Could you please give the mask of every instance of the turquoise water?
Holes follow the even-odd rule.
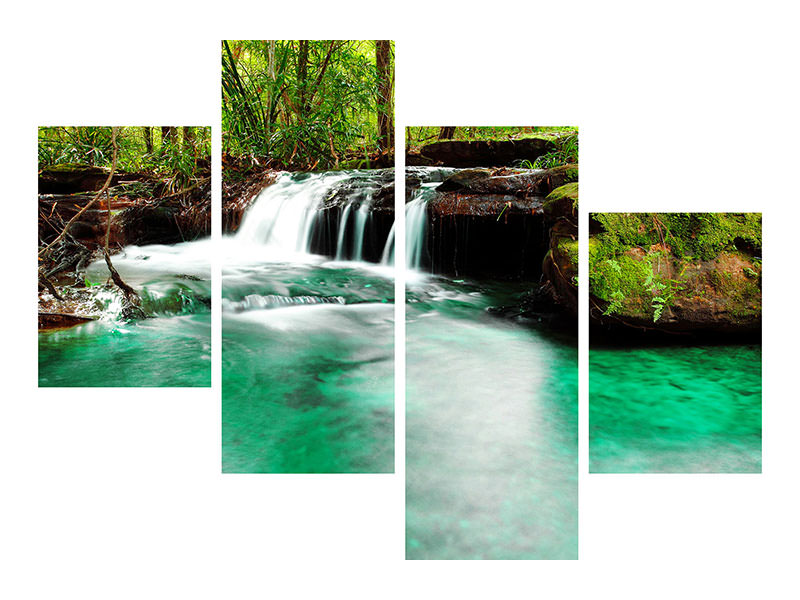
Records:
[[[394,281],[363,264],[332,263],[308,256],[308,262],[239,265],[225,270],[223,290],[223,352],[222,455],[224,473],[383,473],[394,472],[393,313]]]
[[[200,314],[157,318],[127,323],[112,321],[96,321],[65,330],[39,333],[39,385],[43,387],[55,386],[62,387],[147,387],[176,386],[197,387],[210,385],[210,312]]]
[[[757,473],[761,471],[761,348],[757,345],[720,345],[716,346],[675,346],[624,348],[592,346],[590,353],[590,472],[613,473],[673,472],[678,473]]]
[[[209,240],[171,245],[128,246],[112,258],[122,278],[140,294],[143,309],[148,318],[129,322],[122,318],[122,295],[113,284],[103,284],[109,277],[104,261],[95,262],[86,270],[86,280],[96,284],[87,291],[85,305],[102,318],[69,329],[39,332],[38,337],[38,378],[40,387],[210,387],[211,371],[210,281]]]
[[[558,336],[533,324],[496,317],[486,311],[489,306],[505,304],[524,288],[503,284],[473,284],[434,278],[409,286],[407,310],[406,453],[406,557],[412,559],[577,559],[578,529],[577,446],[577,346],[575,337]]]
[[[366,239],[380,235],[370,227],[372,200],[387,177],[381,170],[284,175],[259,194],[235,235],[223,238],[222,365],[222,470],[227,473],[389,473],[394,471],[394,269],[360,260]],[[331,255],[352,257],[353,261],[333,260],[309,252],[318,226],[329,233]],[[325,220],[326,213],[318,208],[338,190],[345,201],[339,221]],[[356,212],[354,219],[343,217]]]

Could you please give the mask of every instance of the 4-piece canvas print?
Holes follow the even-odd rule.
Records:
[[[211,126],[43,126],[38,129],[38,383],[40,387],[209,387],[211,383],[211,307],[221,303],[221,472],[225,474],[396,474],[396,410],[405,409],[405,551],[407,559],[578,559],[578,439],[588,436],[590,477],[613,473],[761,473],[761,406],[762,217],[759,212],[615,212],[609,198],[589,197],[588,232],[579,230],[579,140],[586,132],[573,125],[522,124],[495,126],[438,123],[395,129],[395,44],[385,40],[226,40],[221,43],[221,181],[212,181]],[[579,308],[588,296],[589,430],[578,431]],[[221,235],[212,236],[211,189],[222,189]],[[405,373],[395,373],[396,331],[405,331]],[[403,140],[405,172],[396,174],[395,135]],[[210,264],[215,256],[222,266],[221,289],[212,288]],[[405,404],[395,399],[395,376],[404,377]],[[399,297],[394,283],[401,273],[406,285]]]

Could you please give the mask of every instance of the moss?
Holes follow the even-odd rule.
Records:
[[[719,295],[727,299],[728,310],[736,317],[743,317],[760,314],[762,307],[760,277],[760,265],[755,265],[754,268],[745,267],[740,274],[729,271],[713,271],[707,274],[707,280]]]
[[[597,213],[592,216],[606,229],[601,235],[604,243],[613,248],[615,254],[619,254],[631,247],[636,246],[646,249],[654,245],[664,243],[676,258],[692,257],[702,260],[711,260],[723,251],[736,249],[738,243],[760,251],[761,245],[761,213]]]
[[[651,316],[656,322],[668,307],[674,307],[680,299],[682,308],[696,299],[708,302],[732,316],[734,321],[750,322],[761,313],[761,262],[752,258],[761,248],[761,214],[739,213],[601,213],[592,216],[605,230],[589,238],[590,292],[596,297],[608,303],[606,312],[638,317]],[[707,303],[699,310],[706,310]]]
[[[653,297],[652,288],[652,263],[648,260],[638,260],[626,255],[613,258],[608,258],[601,250],[601,246],[595,243],[594,252],[590,240],[590,293],[614,306],[608,312],[649,312]]]
[[[553,216],[564,216],[573,213],[577,213],[578,205],[578,193],[579,191],[577,182],[570,182],[555,189],[546,197],[542,207],[545,214]]]
[[[572,268],[577,272],[578,268],[579,250],[579,245],[578,240],[574,240],[567,237],[558,238],[557,245],[558,251],[568,259]]]
[[[94,173],[106,173],[109,171],[102,167],[88,165],[77,163],[63,163],[61,164],[51,165],[44,168],[42,171],[56,173],[73,173],[77,174]]]
[[[577,163],[570,163],[568,164],[554,167],[549,170],[550,175],[554,177],[563,177],[563,184],[577,182],[579,179],[579,168]]]

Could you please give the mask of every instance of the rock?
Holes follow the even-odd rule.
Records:
[[[437,189],[439,191],[462,191],[477,194],[510,194],[524,196],[546,196],[556,187],[577,178],[577,166],[570,166],[570,168],[559,167],[554,169],[498,169],[474,168],[458,170],[448,175]]]
[[[39,175],[39,194],[70,194],[80,192],[100,190],[108,177],[110,169],[103,167],[69,163],[49,166],[42,169]]]
[[[38,330],[53,330],[70,328],[97,319],[92,317],[63,313],[56,313],[38,312]]]
[[[564,184],[550,192],[545,199],[542,207],[545,214],[552,220],[557,220],[563,218],[577,219],[578,211],[578,182]]]
[[[550,284],[550,289],[555,303],[561,306],[570,313],[577,316],[578,306],[578,261],[579,251],[577,218],[560,217],[550,230],[550,238],[549,249],[543,261],[542,270],[543,276]]]
[[[604,230],[590,237],[590,316],[594,324],[672,333],[695,333],[700,332],[749,334],[760,330],[761,322],[761,220],[760,215],[737,213],[613,213],[594,215]]]
[[[334,186],[321,204],[320,209],[325,210],[344,206],[352,202],[356,198],[368,199],[375,210],[389,211],[394,212],[394,169],[383,169],[366,173],[362,176],[347,179]]]
[[[510,166],[524,160],[532,162],[542,155],[555,151],[556,147],[554,143],[548,140],[540,139],[520,139],[522,140],[452,141],[444,141],[436,142],[423,146],[420,150],[420,155],[436,163],[453,167],[477,167]]]
[[[513,215],[533,215],[541,212],[542,202],[542,197],[521,197],[514,195],[441,192],[437,192],[436,196],[429,201],[428,209],[431,214],[438,216],[448,216],[463,215],[489,217],[499,221],[506,220]]]
[[[406,167],[415,166],[435,166],[435,161],[429,158],[427,158],[418,153],[408,152],[406,155]]]

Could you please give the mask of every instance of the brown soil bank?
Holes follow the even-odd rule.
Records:
[[[671,333],[751,334],[760,332],[762,303],[761,288],[761,215],[757,213],[600,213],[591,215],[589,251],[590,257],[590,316],[593,324],[607,327]]]

